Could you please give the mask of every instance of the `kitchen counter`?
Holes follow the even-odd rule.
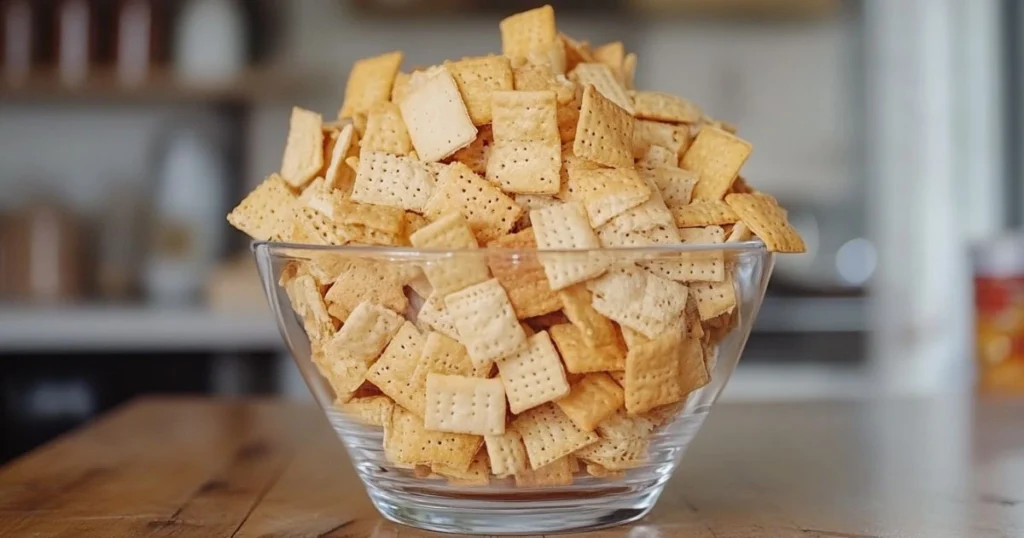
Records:
[[[858,403],[720,404],[711,415],[652,514],[634,525],[593,533],[601,537],[796,537],[807,538],[942,537],[1024,537],[1024,399],[945,399]],[[383,521],[372,508],[341,447],[320,413],[313,408],[273,401],[224,401],[161,398],[139,400],[0,468],[0,536],[148,537],[152,536],[331,537],[438,536]]]

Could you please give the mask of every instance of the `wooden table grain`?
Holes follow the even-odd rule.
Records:
[[[744,538],[748,537],[853,538],[890,537],[1024,537],[1024,400],[945,399],[855,403],[721,404],[711,415],[652,514],[637,524],[598,532],[587,536],[640,538],[671,537]],[[439,536],[386,522],[375,513],[343,451],[321,414],[311,407],[271,401],[232,402],[192,399],[143,399],[126,406],[11,463],[0,469],[0,536],[65,537],[404,537]]]

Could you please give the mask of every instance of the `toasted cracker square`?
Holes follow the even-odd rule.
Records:
[[[492,94],[493,134],[495,141],[540,141],[555,142],[559,141],[556,112],[556,93],[550,91],[497,91]]]
[[[530,318],[557,311],[563,307],[558,297],[552,290],[543,267],[535,255],[536,243],[532,227],[513,234],[505,236],[490,242],[487,247],[494,249],[515,249],[523,252],[513,255],[502,251],[488,256],[488,264],[493,275],[507,292],[518,319]]]
[[[306,207],[310,208],[322,213],[330,219],[335,219],[334,207],[336,198],[343,200],[343,194],[328,187],[325,178],[318,177],[307,186],[298,197],[299,203]]]
[[[677,162],[687,150],[692,142],[692,136],[689,129],[685,126],[672,125],[648,120],[636,119],[634,123],[633,141],[634,157],[643,157],[651,146],[662,146],[675,154]]]
[[[423,270],[437,295],[444,296],[489,279],[489,273],[485,260],[481,257],[472,256],[464,258],[430,260],[424,263]],[[412,234],[409,239],[413,246],[423,249],[475,249],[479,246],[466,218],[457,212],[446,215]]]
[[[359,159],[358,169],[351,196],[352,201],[400,208],[413,211],[421,211],[435,189],[434,177],[426,165],[410,157],[392,155],[388,153],[378,152],[361,152]]]
[[[555,404],[549,403],[530,410],[517,417],[510,426],[521,435],[530,461],[531,469],[537,470],[554,461],[567,456],[578,450],[600,440],[596,434],[580,430]]]
[[[696,123],[700,121],[703,114],[699,107],[684,98],[662,92],[646,91],[637,91],[633,97],[635,114],[637,118],[673,123]]]
[[[530,194],[553,194],[558,192],[560,182],[561,152],[557,114],[556,94],[552,91],[499,91],[492,94],[493,130],[494,143],[487,165],[487,177],[507,192]]]
[[[640,466],[645,462],[649,443],[648,439],[602,439],[597,442],[586,447],[577,452],[577,457],[591,463],[595,463],[610,471],[623,471]]]
[[[720,200],[712,201],[695,201],[690,204],[671,208],[677,225],[681,228],[732,224],[739,221],[739,217],[731,207],[725,202]]]
[[[735,224],[729,234],[725,242],[728,243],[732,243],[749,241],[753,238],[753,234],[750,228],[742,221]]]
[[[467,470],[473,461],[482,443],[482,436],[430,431],[425,429],[421,418],[397,406],[392,413],[391,421],[384,427],[384,447],[386,457],[393,463],[408,465],[434,465],[441,464],[456,470]]]
[[[413,149],[411,140],[397,104],[389,102],[381,102],[374,105],[368,112],[366,130],[360,141],[361,151],[372,152],[382,152],[397,155],[408,155]]]
[[[788,221],[785,211],[780,207],[775,199],[767,194],[731,194],[726,197],[726,203],[759,238],[763,241],[770,251],[792,253],[801,253],[807,251],[804,242],[797,232]]]
[[[683,342],[683,334],[678,331],[666,331],[647,342],[629,350],[626,361],[624,384],[626,411],[631,415],[643,413],[656,407],[681,401],[686,395],[680,383],[680,372],[679,349]]]
[[[485,486],[489,484],[490,480],[490,465],[488,455],[484,449],[480,449],[468,468],[464,471],[441,464],[432,464],[429,469],[447,479],[449,485],[458,486]]]
[[[472,122],[478,126],[488,124],[492,122],[491,99],[493,92],[513,89],[513,80],[511,67],[508,58],[504,56],[484,56],[486,57],[465,58],[455,62],[446,62],[445,66],[452,75],[456,83],[465,103]]]
[[[679,255],[680,260],[662,264],[657,263],[645,265],[648,269],[655,273],[670,279],[683,282],[703,281],[708,282],[721,282],[725,277],[725,255],[723,250],[712,250],[714,251],[685,253]],[[680,236],[684,244],[698,245],[719,244],[723,243],[725,239],[725,231],[719,226],[710,226],[705,228],[684,228],[679,230]]]
[[[681,167],[696,172],[699,178],[693,194],[694,200],[701,201],[719,201],[726,195],[752,150],[750,143],[718,128],[704,126],[681,159]]]
[[[607,65],[621,80],[621,72],[625,57],[625,51],[624,44],[620,41],[615,41],[594,48],[592,53],[595,61]]]
[[[342,401],[350,401],[355,393],[365,381],[371,363],[359,359],[345,358],[332,358],[321,352],[313,351],[312,361],[319,371],[327,380],[335,394],[336,399]]]
[[[595,310],[592,305],[592,295],[586,285],[581,283],[564,289],[559,292],[559,297],[563,303],[565,315],[573,325],[579,329],[582,337],[588,346],[595,348],[618,344],[617,330],[614,324],[607,318]]]
[[[362,204],[343,199],[335,198],[333,206],[333,218],[336,223],[341,225],[358,226],[392,236],[400,235],[404,231],[405,223],[405,212],[400,208],[367,204]]]
[[[560,358],[552,343],[549,334],[542,331],[528,338],[525,345],[521,346],[512,353],[497,361],[500,376],[507,395],[511,412],[517,414],[563,396],[570,390]]]
[[[465,347],[456,340],[441,333],[429,332],[424,343],[417,368],[421,371],[412,377],[422,377],[424,382],[428,374],[432,373],[463,376],[484,377],[486,373],[476,368],[469,356]]]
[[[516,229],[523,230],[532,226],[529,218],[529,211],[537,209],[541,209],[561,204],[561,201],[553,196],[545,195],[517,194],[513,198],[519,206],[524,208],[524,213],[520,218],[517,224]]]
[[[459,162],[464,164],[476,173],[482,176],[486,175],[486,168],[493,142],[493,133],[490,125],[483,125],[479,127],[477,136],[471,144],[466,147],[459,150],[444,162]]]
[[[424,215],[435,220],[448,213],[455,211],[464,215],[479,241],[489,241],[508,234],[523,213],[523,209],[510,197],[493,184],[479,176],[462,163],[457,162],[441,167],[437,175],[437,189],[424,207]]]
[[[558,192],[560,181],[559,173],[561,166],[560,156],[561,150],[558,142],[532,141],[495,141],[489,152],[485,173],[487,178],[501,187],[503,191],[511,193],[550,194]]]
[[[459,339],[457,329],[454,323],[448,313],[445,305],[443,296],[431,293],[426,299],[417,314],[417,323],[428,327],[455,340]]]
[[[390,100],[393,85],[402,62],[403,56],[401,52],[396,51],[360,60],[354,64],[349,76],[345,91],[344,101],[338,116],[342,118],[350,118],[359,113],[367,113],[374,104]]]
[[[459,341],[465,345],[474,364],[478,367],[483,367],[492,361],[511,355],[526,341],[526,336],[517,319],[507,294],[496,279],[491,279],[446,296],[445,301],[449,313],[459,332]]]
[[[575,192],[586,208],[590,224],[594,228],[601,226],[616,216],[647,201],[652,196],[652,190],[633,169],[588,169],[572,168],[569,173],[574,182]]]
[[[376,426],[383,427],[391,418],[391,414],[394,408],[394,402],[388,397],[384,395],[375,395],[359,398],[355,398],[346,402],[336,404],[342,412],[354,420],[368,426]]]
[[[345,320],[341,328],[324,346],[324,355],[340,359],[357,359],[368,363],[377,359],[391,340],[397,333],[405,321],[402,316],[387,308],[364,300],[356,306]]]
[[[602,373],[590,373],[572,385],[569,394],[555,401],[556,405],[570,418],[576,426],[585,431],[593,431],[599,423],[613,414],[624,405],[624,393],[622,387],[606,374]]]
[[[593,54],[589,44],[585,41],[578,41],[571,37],[563,33],[559,33],[558,37],[562,43],[565,52],[566,60],[566,67],[568,71],[572,70],[580,63],[594,62]]]
[[[504,477],[518,474],[529,469],[529,465],[524,444],[519,433],[512,430],[508,430],[500,435],[491,435],[485,436],[485,443],[490,462],[491,472],[498,477]]]
[[[390,97],[391,102],[396,104],[402,100],[407,92],[411,78],[411,74],[401,71],[396,73],[392,87]]]
[[[603,96],[591,85],[587,85],[584,91],[580,116],[573,145],[573,151],[575,155],[609,167],[620,168],[633,168],[633,151],[632,144],[634,120],[630,114]]]
[[[573,480],[573,474],[571,463],[572,455],[560,458],[537,469],[532,469],[528,468],[516,473],[514,477],[516,486],[522,488],[567,486],[572,484]]]
[[[646,415],[628,415],[624,409],[620,409],[599,423],[596,429],[597,433],[604,439],[640,439],[649,437],[659,425],[658,421],[653,420]]]
[[[574,83],[573,98],[564,103],[559,103],[556,110],[558,123],[560,139],[563,143],[572,142],[575,138],[582,105],[583,89]]]
[[[415,150],[422,162],[436,162],[450,156],[460,149],[470,145],[476,137],[478,132],[470,117],[457,85],[450,72],[446,68],[442,68],[418,87],[411,88],[399,105]]]
[[[314,179],[324,166],[324,134],[322,128],[323,123],[321,115],[298,107],[294,107],[291,114],[289,134],[286,143],[281,169],[281,177],[290,185],[295,188],[301,188]]]
[[[285,181],[278,174],[272,174],[248,195],[226,218],[231,225],[255,239],[267,241],[284,239],[291,235],[295,210],[298,204],[298,198],[288,187]]]
[[[697,177],[695,173],[673,166],[668,167],[659,167],[639,171],[642,177],[656,185],[666,206],[672,209],[690,204],[694,187],[697,181]]]
[[[686,338],[681,345],[679,352],[679,362],[680,386],[684,393],[688,394],[693,391],[702,388],[710,382],[709,368],[705,361],[702,344],[699,339],[691,338]]]
[[[632,101],[621,82],[619,76],[607,65],[600,63],[581,63],[569,74],[569,78],[584,87],[591,85],[595,87],[596,91],[605,98],[613,103],[632,117],[633,111]]]
[[[657,145],[652,144],[648,148],[645,154],[637,163],[637,168],[648,168],[646,169],[668,166],[676,167],[678,160],[678,156],[673,152],[667,148]]]
[[[583,205],[576,202],[570,202],[562,205],[531,211],[530,216],[538,248],[542,250],[575,250],[588,249],[587,252],[573,253],[539,253],[538,255],[553,290],[559,290],[594,277],[604,272],[608,264],[608,260],[598,252],[589,249],[597,249],[600,245],[597,237],[590,225]]]
[[[303,321],[304,327],[311,342],[317,342],[322,341],[334,334],[334,328],[316,281],[308,274],[301,274],[285,282],[284,287],[294,311]]]
[[[342,228],[331,221],[327,216],[312,208],[296,205],[293,214],[293,226],[292,233],[287,238],[289,242],[325,245],[342,245],[348,243],[350,239],[349,234]]]
[[[652,338],[678,324],[683,318],[688,292],[687,287],[635,267],[623,266],[611,270],[601,277],[588,283],[588,287],[593,294],[592,304],[595,310],[622,325],[638,331]]]
[[[346,124],[340,131],[332,149],[324,176],[325,182],[327,187],[338,191],[347,196],[351,193],[355,176],[355,170],[346,165],[345,160],[355,146],[355,132],[352,124]]]
[[[360,303],[367,301],[387,307],[395,312],[402,313],[408,308],[408,300],[403,289],[403,275],[396,272],[384,262],[364,261],[358,263],[353,263],[344,271],[339,276],[323,297],[326,302],[339,307],[346,314],[355,310]]]
[[[732,311],[736,306],[736,294],[731,278],[720,282],[696,282],[691,284],[690,288],[697,301],[697,305],[701,320],[708,320]]]
[[[502,41],[502,52],[508,58],[525,57],[532,52],[544,52],[549,50],[558,43],[554,9],[549,4],[541,7],[512,15],[502,20],[499,25]]]
[[[568,372],[576,374],[620,370],[625,369],[625,360],[626,350],[620,342],[616,341],[612,343],[593,347],[587,344],[580,329],[571,323],[555,325],[549,328],[550,336],[556,345]]]
[[[411,386],[410,382],[418,364],[425,339],[416,327],[410,322],[406,321],[378,359],[367,372],[366,379],[375,385],[385,394],[392,398],[397,404],[419,416],[423,416],[424,408],[423,391]]]
[[[597,230],[599,239],[604,247],[619,246],[635,246],[651,244],[677,244],[680,240],[675,226],[674,217],[666,205],[656,185],[645,177],[645,182],[651,194],[648,200],[615,216]]]
[[[624,87],[628,90],[633,90],[635,83],[635,77],[637,66],[638,58],[635,53],[627,53],[624,59],[622,70],[622,80]]]
[[[427,376],[425,426],[427,430],[483,435],[499,435],[505,432],[505,394],[503,385],[499,379],[489,379],[432,373]]]

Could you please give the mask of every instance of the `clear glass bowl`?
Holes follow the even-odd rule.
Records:
[[[756,241],[713,245],[680,245],[583,251],[479,250],[435,251],[393,247],[328,247],[259,242],[253,246],[265,291],[281,332],[309,388],[344,445],[372,501],[383,516],[395,522],[434,531],[491,534],[529,534],[601,528],[638,520],[651,510],[735,368],[761,304],[775,259],[761,243]],[[598,478],[581,471],[575,474],[571,485],[550,487],[518,487],[511,478],[491,478],[488,486],[461,485],[407,466],[393,464],[385,456],[383,428],[361,424],[335,406],[337,396],[316,365],[301,317],[295,313],[281,279],[284,270],[309,260],[367,264],[412,274],[430,266],[487,262],[526,269],[537,262],[540,255],[543,261],[583,262],[598,259],[613,265],[670,263],[708,256],[722,256],[726,273],[734,284],[737,318],[723,330],[714,353],[704,356],[711,382],[690,394],[679,404],[659,409],[663,423],[651,436],[645,463],[612,477]],[[421,300],[409,287],[405,288],[411,302],[404,318],[415,322]]]

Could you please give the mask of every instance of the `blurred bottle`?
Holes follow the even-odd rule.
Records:
[[[163,4],[157,0],[121,0],[118,6],[116,40],[114,46],[118,79],[123,85],[134,86],[143,83],[162,56],[163,23],[165,19],[163,15]]]
[[[138,291],[139,275],[146,232],[144,225],[140,224],[146,222],[146,209],[143,195],[134,183],[120,182],[113,182],[107,189],[105,209],[99,217],[98,242],[96,276],[96,291],[105,301],[125,301],[134,297]]]
[[[180,126],[171,130],[161,146],[163,153],[159,159],[156,177],[157,185],[154,194],[154,220],[149,243],[151,249],[146,259],[143,278],[148,297],[153,302],[166,305],[179,305],[195,302],[220,255],[226,230],[222,223],[226,200],[225,187],[228,180],[224,161],[215,144],[208,135],[196,127]]]
[[[1016,233],[992,239],[976,246],[973,253],[976,337],[979,389],[985,392],[1011,392],[1024,394],[1024,235]]]
[[[229,82],[237,78],[246,65],[247,57],[247,36],[245,15],[240,5],[235,0],[190,0],[185,5],[178,20],[175,37],[174,56],[176,75],[187,82],[201,84],[213,84]]]
[[[7,0],[0,3],[0,32],[3,36],[0,47],[2,47],[3,75],[5,82],[12,85],[23,83],[28,77],[31,71],[34,54],[34,20],[32,7],[29,0]]]
[[[97,16],[94,5],[86,0],[60,0],[56,14],[56,51],[57,65],[60,79],[64,84],[72,86],[80,84],[86,79],[98,53]]]

